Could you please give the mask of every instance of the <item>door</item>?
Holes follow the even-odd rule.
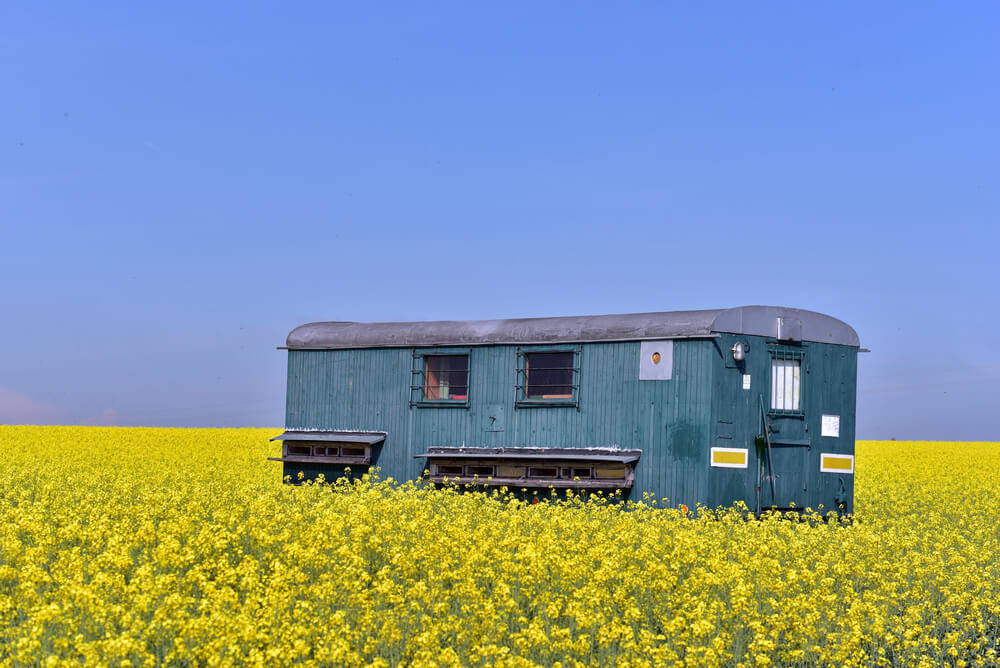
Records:
[[[760,459],[761,510],[769,507],[802,509],[806,505],[808,490],[808,474],[811,446],[807,428],[807,419],[803,394],[809,369],[805,362],[805,349],[803,345],[789,346],[771,344],[769,348],[770,383],[759,396],[761,434],[757,440]]]
[[[756,403],[751,387],[750,371],[744,361],[736,362],[729,350],[738,341],[745,349],[748,344],[744,340],[734,337],[722,337],[716,341],[723,363],[717,367],[717,379],[713,386],[713,419],[711,425],[709,487],[706,502],[710,505],[731,505],[740,500],[753,510],[756,504],[756,488],[758,476],[757,453],[754,442],[757,431],[754,427],[757,423]]]
[[[761,510],[773,507],[784,509],[792,508],[801,509],[806,505],[809,453],[809,447],[791,444],[772,443],[769,455],[764,453],[761,469]],[[773,472],[768,465],[768,458],[773,466]]]

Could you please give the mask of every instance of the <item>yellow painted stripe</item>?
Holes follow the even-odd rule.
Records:
[[[852,461],[850,458],[830,456],[823,457],[823,468],[843,470],[850,471],[852,467]]]
[[[718,464],[735,464],[744,465],[746,461],[747,452],[714,451],[712,454],[712,462]]]

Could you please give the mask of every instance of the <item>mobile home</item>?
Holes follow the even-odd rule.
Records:
[[[718,506],[743,501],[752,509],[820,507],[852,512],[858,335],[847,323],[819,313],[786,307],[746,306],[728,309],[569,317],[393,323],[320,322],[298,326],[287,337],[288,364],[285,432],[281,435],[283,476],[330,479],[379,467],[383,476],[526,489],[602,490],[638,500],[648,494],[673,504]]]

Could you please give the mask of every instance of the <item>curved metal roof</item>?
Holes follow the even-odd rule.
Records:
[[[858,347],[861,343],[854,329],[838,319],[816,312],[792,308],[768,306],[743,306],[725,309],[586,316],[551,317],[469,321],[392,322],[385,323],[321,322],[302,325],[289,332],[286,343],[288,349],[303,350],[402,347],[460,346],[504,344],[542,344],[689,338],[703,338],[721,332],[776,337],[780,318],[793,327],[796,339]]]

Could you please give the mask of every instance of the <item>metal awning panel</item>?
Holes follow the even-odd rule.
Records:
[[[308,456],[298,456],[268,457],[269,461],[312,464],[337,464],[344,465],[357,464],[366,465],[371,464],[371,457],[366,455],[358,457],[330,457]]]
[[[483,460],[488,459],[507,460],[586,461],[626,463],[636,463],[641,457],[641,450],[626,450],[578,448],[459,448],[435,447],[414,456],[414,458],[453,459],[470,459]]]
[[[297,430],[289,430],[269,440],[294,441],[327,442],[358,443],[373,445],[383,442],[388,434],[384,432],[329,431]]]
[[[422,453],[413,456],[416,458],[476,459],[529,460],[564,461],[604,461],[622,463],[632,463],[639,460],[639,455],[619,456],[583,455],[563,455],[559,454],[541,455],[528,455],[511,453],[495,454],[479,454],[463,453],[459,454],[445,453]]]

